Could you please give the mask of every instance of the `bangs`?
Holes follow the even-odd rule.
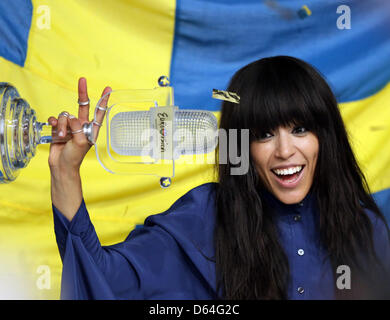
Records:
[[[279,85],[278,90],[271,89],[272,87],[256,90],[252,104],[247,105],[244,113],[248,118],[244,121],[247,125],[246,128],[250,129],[251,136],[257,139],[267,132],[273,131],[279,127],[301,126],[311,131],[314,129],[315,119],[312,106],[313,101],[304,97],[301,91],[293,85],[288,85],[283,87]]]
[[[272,131],[279,127],[301,126],[314,133],[318,130],[325,116],[321,110],[325,110],[324,101],[313,82],[313,75],[308,73],[306,69],[302,68],[299,64],[281,60],[278,64],[264,63],[257,67],[250,65],[242,69],[242,74],[237,76],[240,78],[252,79],[251,83],[240,81],[235,82],[242,84],[238,87],[229,89],[234,92],[239,92],[240,98],[240,105],[236,107],[236,120],[237,128],[245,129],[249,129],[251,134],[252,139],[257,139],[267,132]]]

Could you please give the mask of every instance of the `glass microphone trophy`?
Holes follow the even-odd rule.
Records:
[[[160,86],[153,89],[111,91],[105,95],[109,95],[107,106],[101,106],[104,96],[100,99],[95,107],[94,122],[97,110],[106,109],[106,115],[99,133],[99,139],[94,138],[93,121],[84,124],[83,131],[87,138],[95,147],[96,156],[103,168],[113,174],[136,175],[153,175],[160,178],[161,187],[169,186],[170,178],[174,177],[175,169],[175,161],[183,155],[207,154],[213,151],[217,144],[217,119],[211,111],[180,109],[174,105],[173,96],[173,88],[160,81],[161,77],[159,81]],[[69,129],[65,137],[59,137],[56,132],[48,123],[37,121],[36,113],[11,84],[0,82],[0,150],[1,154],[0,173],[0,183],[8,183],[14,181],[19,174],[21,169],[25,168],[36,153],[38,144],[53,143],[63,143],[71,139],[72,135]]]

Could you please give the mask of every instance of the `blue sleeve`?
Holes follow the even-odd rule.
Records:
[[[381,270],[375,269],[375,276],[379,281],[375,286],[376,293],[379,294],[380,299],[390,299],[390,236],[388,226],[386,220],[380,217],[370,210],[366,209],[366,213],[370,219],[372,224],[373,238],[373,242],[376,255],[381,264],[384,269]],[[374,297],[377,299],[377,296]]]
[[[373,237],[376,253],[379,259],[383,264],[390,276],[390,241],[388,228],[386,224],[382,219],[376,217],[373,220]]]
[[[83,200],[74,218],[70,222],[53,206],[55,232],[58,246],[63,263],[61,290],[61,299],[181,299],[208,298],[209,294],[205,291],[208,287],[199,281],[199,272],[194,270],[194,263],[202,265],[206,268],[205,261],[198,251],[186,237],[189,231],[180,227],[175,228],[171,225],[173,229],[177,230],[176,238],[161,225],[157,225],[154,221],[167,220],[164,214],[149,217],[142,228],[133,230],[123,242],[109,246],[101,246],[100,242],[88,214]],[[178,245],[178,239],[183,239],[182,244]],[[184,250],[187,250],[187,255],[183,255]],[[190,224],[193,228],[195,222]],[[171,219],[175,222],[179,219]]]
[[[139,292],[139,288],[136,273],[128,259],[122,255],[120,251],[112,250],[101,246],[99,239],[91,222],[84,201],[83,200],[74,218],[69,222],[53,204],[54,225],[57,243],[63,264],[62,278],[61,283],[61,299],[117,299],[119,293],[125,291],[127,295],[126,298],[136,298]]]
[[[376,284],[376,289],[379,295],[377,299],[390,299],[390,239],[388,227],[386,222],[376,216],[372,221],[373,229],[373,240],[376,254],[381,263],[385,270],[378,270],[379,277],[379,281],[377,285]]]

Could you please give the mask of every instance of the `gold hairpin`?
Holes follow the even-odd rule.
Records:
[[[212,98],[227,101],[238,104],[240,103],[240,96],[239,96],[235,93],[221,90],[213,89],[212,96]]]

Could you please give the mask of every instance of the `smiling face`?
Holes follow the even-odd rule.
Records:
[[[277,198],[282,202],[286,204],[294,204],[303,200],[311,188],[318,157],[319,147],[319,142],[317,137],[311,132],[302,127],[296,126],[279,127],[273,131],[266,133],[256,140],[251,142],[250,149],[251,155],[256,169],[266,188]]]

